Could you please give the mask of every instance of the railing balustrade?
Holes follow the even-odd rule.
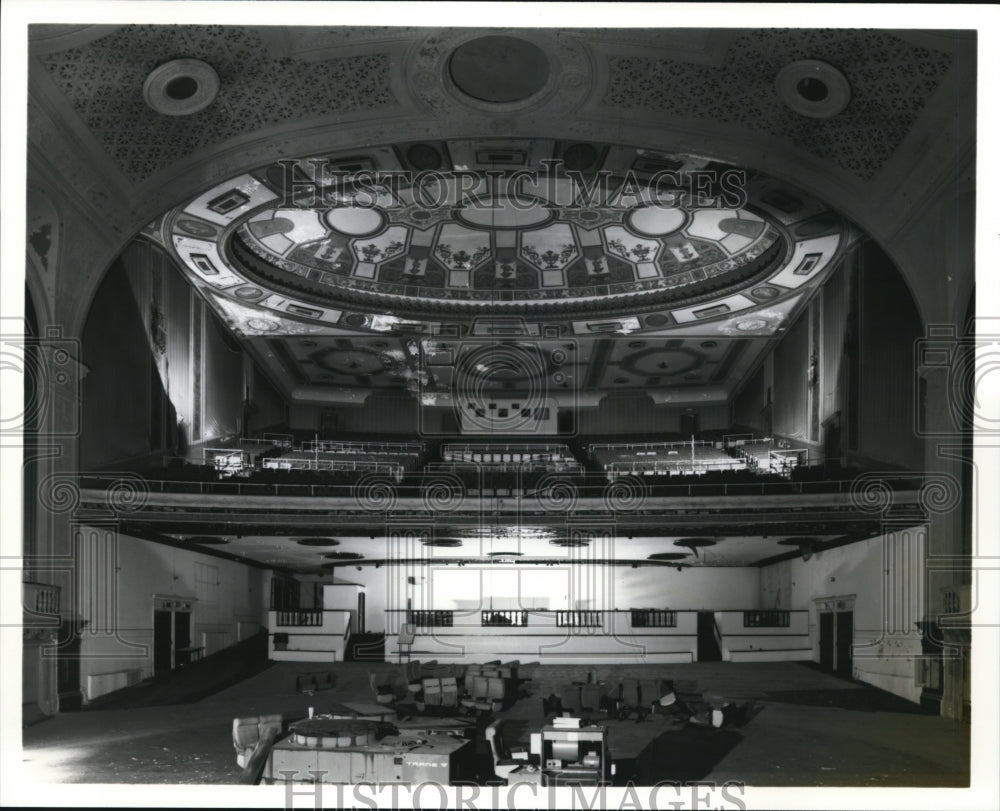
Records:
[[[671,610],[649,609],[631,609],[631,624],[633,628],[672,627],[676,627],[677,623],[676,612]]]
[[[528,624],[528,611],[524,610],[494,610],[485,610],[481,612],[481,626],[486,627],[512,626],[521,627],[526,627]]]
[[[752,610],[754,611],[743,611],[743,623],[744,627],[771,627],[780,628],[789,627],[790,623],[790,612],[779,610]]]
[[[37,583],[25,581],[22,585],[23,591],[23,607],[34,614],[58,615],[60,611],[60,603],[61,587],[54,585]]]
[[[276,627],[320,627],[323,623],[323,610],[282,610],[275,612],[276,616],[275,623]]]

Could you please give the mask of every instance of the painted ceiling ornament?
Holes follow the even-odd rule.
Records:
[[[593,165],[586,174],[551,157],[551,142],[463,141],[430,147],[442,168],[408,172],[385,156],[414,152],[412,147],[370,149],[371,157],[312,157],[263,168],[220,183],[162,218],[155,236],[172,249],[193,283],[232,318],[245,311],[242,332],[281,332],[295,319],[316,329],[423,331],[489,314],[534,319],[536,324],[573,321],[573,332],[602,332],[607,319],[631,317],[637,330],[714,323],[714,334],[773,334],[789,315],[784,303],[821,282],[843,251],[845,230],[835,226],[811,237],[794,230],[800,221],[813,220],[826,209],[797,190],[794,194],[767,178],[759,178],[688,155],[670,156],[630,148],[593,145],[592,155],[616,154],[615,163]],[[666,320],[635,318],[651,311],[664,315]],[[670,169],[648,170],[655,159]],[[247,298],[246,290],[261,290],[259,297]],[[797,200],[801,215],[787,201]]]

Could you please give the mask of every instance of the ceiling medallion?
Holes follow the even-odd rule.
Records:
[[[498,104],[516,103],[530,98],[545,88],[549,80],[551,69],[548,58],[542,49],[525,39],[503,35],[490,35],[477,38],[462,44],[454,50],[448,64],[450,78],[461,92],[477,101]]]
[[[143,95],[146,102],[152,109],[161,114],[173,116],[184,116],[194,114],[208,107],[215,99],[218,93],[220,84],[218,75],[212,67],[201,60],[185,58],[172,60],[157,67],[148,75],[143,88]]]
[[[775,84],[778,95],[789,108],[804,116],[821,119],[834,117],[845,109],[851,99],[851,91],[849,83],[843,73],[828,63],[817,60],[801,60],[786,65],[777,75]]]

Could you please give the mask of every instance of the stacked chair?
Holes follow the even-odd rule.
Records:
[[[419,713],[448,715],[463,712],[468,714],[496,712],[511,705],[517,698],[519,661],[503,663],[496,661],[481,665],[439,665],[435,662],[422,664],[418,661],[410,661],[404,666],[392,669],[381,679],[371,674],[371,686],[379,703],[414,707]]]

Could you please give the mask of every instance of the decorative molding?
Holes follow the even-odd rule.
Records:
[[[175,30],[172,26],[129,25],[84,47],[43,55],[39,59],[85,124],[130,180],[138,182],[197,150],[267,126],[398,106],[389,84],[390,61],[386,53],[306,62],[272,58],[255,28],[186,25]],[[220,76],[221,88],[215,104],[195,115],[181,118],[165,117],[148,108],[142,97],[143,82],[155,67],[180,55],[207,61]]]
[[[467,29],[447,29],[434,32],[412,46],[407,57],[405,73],[412,94],[422,105],[440,117],[465,116],[476,113],[488,117],[490,131],[500,134],[508,134],[516,125],[511,117],[541,113],[548,118],[559,118],[570,114],[585,102],[593,85],[594,70],[588,49],[576,38],[557,31],[514,29],[483,30]],[[491,34],[515,36],[534,44],[546,54],[550,63],[550,77],[545,87],[524,101],[502,104],[482,102],[468,96],[459,89],[449,75],[448,63],[455,48],[480,37]]]
[[[604,107],[665,114],[682,119],[707,119],[784,139],[863,179],[870,180],[898,148],[952,64],[951,54],[922,48],[884,31],[809,29],[761,29],[744,32],[736,39],[721,68],[645,56],[611,56],[609,85],[601,103]],[[772,80],[785,65],[801,59],[819,59],[842,67],[852,88],[854,99],[842,114],[821,124],[788,110],[780,102]]]

